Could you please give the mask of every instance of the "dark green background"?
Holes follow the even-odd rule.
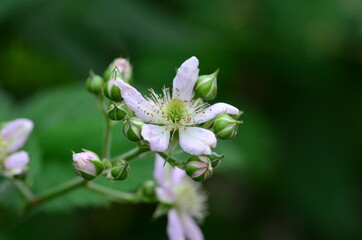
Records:
[[[289,1],[267,0],[210,0],[156,1],[136,0],[130,1],[0,0],[0,121],[9,120],[18,117],[28,117],[34,120],[36,127],[26,147],[32,159],[28,183],[38,193],[73,177],[70,150],[79,151],[83,147],[99,152],[103,125],[102,118],[96,109],[95,100],[83,87],[90,68],[100,75],[111,61],[119,55],[129,57],[134,67],[135,86],[144,93],[151,87],[158,91],[165,85],[170,87],[176,69],[184,60],[194,55],[200,59],[200,74],[209,74],[220,67],[218,79],[219,92],[217,100],[230,103],[245,111],[236,140],[220,142],[217,151],[227,154],[212,178],[205,183],[209,196],[210,215],[202,226],[206,239],[284,240],[313,239],[361,239],[362,229],[361,147],[362,137],[361,117],[362,53],[362,2],[355,0],[303,0]],[[101,197],[84,190],[76,191],[46,205],[39,214],[20,222],[15,219],[22,201],[5,179],[0,179],[0,239],[165,239],[166,217],[156,221],[151,220],[155,206],[111,204]],[[152,178],[152,158],[133,162],[129,181],[107,184],[121,190],[133,191],[143,180]],[[133,146],[123,138],[120,127],[114,129],[113,154],[119,153]]]

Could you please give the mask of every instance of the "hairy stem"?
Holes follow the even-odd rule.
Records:
[[[10,180],[17,189],[19,192],[27,202],[31,202],[34,201],[35,197],[33,193],[30,190],[25,184],[25,183],[17,179],[11,178],[9,178]]]
[[[36,198],[31,202],[31,205],[35,206],[50,200],[64,194],[73,190],[79,187],[84,185],[86,182],[84,179],[77,177],[63,184],[58,186],[51,190],[43,194],[42,194]]]
[[[142,154],[148,152],[150,152],[151,151],[147,148],[139,147],[139,146],[135,148],[116,157],[111,160],[114,161],[121,160],[130,161],[137,158]]]
[[[132,203],[137,202],[138,198],[138,195],[135,193],[128,193],[122,192],[105,187],[92,182],[87,182],[85,186],[87,188],[104,196],[107,197],[112,200],[118,202],[130,202]]]

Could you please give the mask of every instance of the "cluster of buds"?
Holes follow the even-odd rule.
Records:
[[[15,152],[18,150],[24,145],[27,139],[33,128],[33,122],[28,119],[17,119],[7,123],[1,128],[0,133],[0,168],[3,174],[10,177],[16,176],[14,177],[24,176],[27,171],[27,165],[29,161],[29,156],[27,152],[23,151]]]

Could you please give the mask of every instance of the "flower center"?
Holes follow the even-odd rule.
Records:
[[[187,212],[196,218],[200,220],[205,216],[206,210],[205,201],[206,203],[206,196],[204,192],[200,191],[202,189],[199,189],[200,186],[191,182],[186,181],[176,187],[175,188],[175,207],[182,211],[186,211]]]
[[[182,120],[187,114],[187,108],[186,104],[182,101],[178,99],[171,99],[167,104],[165,107],[165,111],[167,116],[172,122],[176,123]]]

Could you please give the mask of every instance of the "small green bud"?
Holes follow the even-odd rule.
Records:
[[[210,159],[206,156],[191,156],[188,160],[185,169],[186,172],[194,181],[201,182],[207,179],[212,176],[213,171]]]
[[[86,85],[87,90],[92,93],[97,95],[101,92],[104,85],[104,79],[97,75],[92,72],[91,71],[90,75],[87,80]]]
[[[141,187],[140,190],[142,194],[143,198],[143,200],[147,202],[151,202],[155,201],[157,197],[156,194],[156,183],[154,181],[150,180],[149,180],[145,182],[144,183]]]
[[[123,132],[126,137],[130,140],[136,142],[142,140],[141,132],[144,124],[143,120],[137,117],[133,117],[128,120],[127,120],[123,126]]]
[[[224,158],[224,154],[220,154],[213,152],[212,151],[211,155],[208,156],[211,162],[211,166],[214,168],[215,168],[220,164],[221,160],[222,159]]]
[[[90,151],[84,150],[83,152],[79,153],[73,153],[73,166],[76,173],[81,177],[88,181],[93,179],[102,173],[104,169],[104,165],[103,163],[96,154]]]
[[[127,115],[128,109],[126,105],[121,103],[113,103],[108,107],[107,114],[109,118],[110,119],[114,121],[119,121],[124,119]]]
[[[108,178],[112,180],[123,180],[127,178],[129,176],[130,172],[130,167],[127,161],[122,160],[118,160],[111,169],[109,173]]]
[[[200,97],[208,100],[212,99],[216,97],[217,89],[217,75],[219,71],[220,70],[216,70],[215,72],[209,75],[203,75],[198,78],[195,85],[195,90],[196,94]]]
[[[111,78],[112,72],[116,69],[122,75],[122,79],[127,82],[131,82],[130,81],[132,77],[132,68],[128,60],[123,58],[118,58],[114,60],[105,71],[103,76],[106,81],[107,81]]]
[[[122,97],[120,88],[114,84],[116,80],[116,78],[112,78],[109,80],[104,84],[103,91],[104,96],[105,96],[109,99],[115,102],[120,102],[124,99]]]
[[[242,122],[234,120],[232,117],[226,114],[221,114],[217,116],[214,121],[214,131],[217,136],[221,139],[226,140],[233,139],[237,133],[238,125],[238,124]]]

